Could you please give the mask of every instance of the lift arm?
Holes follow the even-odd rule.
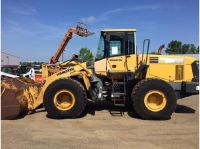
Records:
[[[68,30],[65,35],[63,40],[58,48],[56,52],[52,57],[50,60],[50,64],[56,64],[54,63],[58,62],[59,59],[65,48],[69,41],[72,37],[73,34],[75,34],[82,37],[87,37],[93,34],[94,33],[89,32],[87,29],[86,25],[82,23],[78,23],[77,27],[76,28],[72,28],[68,29]]]

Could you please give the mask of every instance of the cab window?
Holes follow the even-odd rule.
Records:
[[[110,35],[109,47],[108,56],[110,57],[115,56],[124,55],[123,44],[124,46],[123,42],[124,44],[124,33],[114,33]]]
[[[126,53],[129,55],[130,54],[135,54],[135,50],[134,39],[134,33],[127,33],[126,36],[126,43],[125,41],[126,47],[125,45],[126,49]]]
[[[104,58],[104,38],[101,34],[100,38],[99,43],[97,50],[96,56],[95,60],[99,60]]]
[[[122,53],[122,45],[121,41],[110,41],[110,45],[109,56],[121,55]]]
[[[104,58],[106,58],[116,56],[120,56],[124,55],[135,54],[135,49],[134,36],[134,32],[103,32],[100,37],[98,47],[96,54],[96,56],[95,61],[100,60]]]

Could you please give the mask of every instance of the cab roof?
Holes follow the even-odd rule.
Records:
[[[100,31],[102,32],[136,32],[136,29],[104,29],[102,30]]]

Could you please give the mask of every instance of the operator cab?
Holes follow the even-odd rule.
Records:
[[[128,55],[137,53],[136,52],[136,41],[135,43],[136,35],[136,30],[134,29],[106,29],[101,31],[101,34],[97,51],[95,61],[101,60],[101,59],[110,57]]]
[[[106,29],[101,31],[100,40],[99,38],[99,43],[95,59],[95,71],[98,75],[103,73],[105,75],[108,71],[113,72],[126,72],[126,69],[123,62],[125,62],[130,55],[136,55],[136,29]]]

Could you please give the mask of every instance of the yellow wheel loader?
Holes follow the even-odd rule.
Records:
[[[34,83],[27,79],[19,77],[17,82],[24,84],[22,88],[17,86],[16,79],[6,79],[2,80],[2,118],[6,119],[15,117],[21,113],[28,114],[35,110],[43,105],[50,118],[74,118],[80,116],[85,109],[88,101],[98,102],[101,101],[107,101],[116,106],[131,106],[134,111],[143,119],[168,119],[175,110],[177,99],[176,95],[194,94],[198,94],[198,88],[199,76],[198,63],[195,58],[169,55],[152,55],[148,54],[150,42],[150,39],[145,39],[143,45],[143,50],[142,54],[137,54],[136,43],[136,29],[105,29],[101,31],[99,43],[94,62],[80,62],[78,56],[74,55],[72,59],[68,61],[58,63],[58,60],[68,42],[74,33],[82,37],[86,37],[92,34],[90,33],[83,24],[79,24],[76,28],[69,29],[55,54],[51,59],[49,64],[42,64],[42,70],[43,84],[38,84]],[[12,97],[9,97],[9,91]]]

